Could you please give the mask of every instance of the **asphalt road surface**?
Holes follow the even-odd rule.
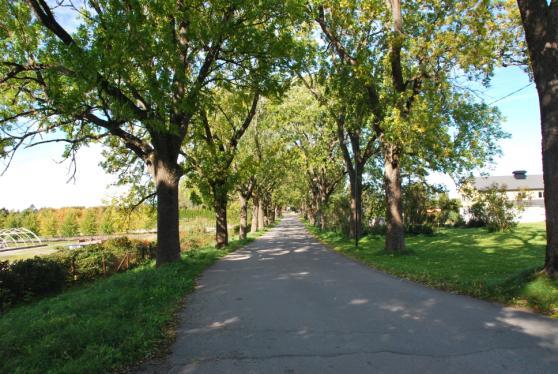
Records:
[[[188,298],[181,317],[182,323],[170,355],[163,364],[146,368],[144,372],[197,373],[503,373],[558,373],[558,322],[538,315],[428,288],[378,272],[330,251],[310,236],[295,216],[287,216],[277,227],[246,247],[228,256],[206,271],[198,282],[197,290]]]

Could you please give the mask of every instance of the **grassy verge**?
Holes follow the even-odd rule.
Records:
[[[149,357],[161,349],[169,340],[169,327],[185,295],[193,290],[195,281],[202,271],[221,257],[253,240],[249,239],[241,241],[233,241],[227,248],[220,250],[211,247],[185,252],[181,261],[156,269],[153,263],[122,273],[35,303],[14,308],[0,317],[0,373],[61,373],[66,372],[93,373],[118,371]]]
[[[522,224],[514,232],[490,233],[483,229],[441,229],[435,236],[410,236],[406,237],[408,250],[405,254],[391,254],[384,251],[384,236],[368,236],[362,239],[358,248],[354,248],[354,242],[338,233],[327,231],[320,231],[312,227],[308,229],[322,241],[332,247],[337,251],[377,269],[433,287],[511,305],[525,306],[545,314],[558,318],[558,281],[538,274],[544,261],[545,230],[543,224]]]

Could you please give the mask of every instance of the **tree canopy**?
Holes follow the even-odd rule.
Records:
[[[83,146],[95,141],[105,145],[102,164],[110,173],[118,173],[121,184],[129,184],[136,201],[156,196],[158,233],[158,265],[179,259],[179,182],[183,174],[215,212],[217,246],[228,243],[227,207],[237,199],[240,206],[240,237],[247,235],[250,207],[253,231],[270,222],[286,206],[302,209],[311,222],[323,228],[340,222],[334,211],[349,217],[348,233],[357,238],[371,226],[362,207],[384,207],[387,251],[404,251],[405,211],[406,196],[429,189],[403,182],[403,177],[422,181],[432,171],[450,174],[458,181],[492,161],[499,151],[498,141],[507,135],[501,129],[499,111],[475,96],[472,84],[488,85],[495,65],[521,59],[515,48],[506,47],[517,35],[517,23],[507,15],[510,1],[326,0],[192,1],[174,0],[86,1],[0,0],[0,156],[7,160],[24,147],[51,142],[66,143],[65,156],[70,158]],[[91,216],[83,224],[83,231],[93,232]],[[113,230],[107,217],[106,230]]]

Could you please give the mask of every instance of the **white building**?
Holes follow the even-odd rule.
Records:
[[[513,171],[512,175],[504,176],[475,177],[468,186],[481,193],[490,188],[495,187],[506,192],[509,200],[517,201],[519,196],[522,198],[522,204],[525,208],[519,219],[520,222],[540,222],[545,221],[544,194],[543,175],[527,175],[527,172],[523,170]],[[471,198],[460,193],[462,205],[462,214],[467,220],[469,208],[472,204]]]

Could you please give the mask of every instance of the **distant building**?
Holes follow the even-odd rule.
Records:
[[[506,192],[508,199],[519,202],[520,201],[525,208],[519,219],[520,222],[540,222],[545,221],[544,196],[544,184],[542,175],[527,175],[526,170],[518,170],[507,176],[498,176],[476,177],[460,191],[460,195],[462,204],[462,213],[466,220],[469,214],[468,212],[469,208],[472,204],[470,197],[461,192],[467,189],[472,189],[480,193],[490,188],[495,187]]]

